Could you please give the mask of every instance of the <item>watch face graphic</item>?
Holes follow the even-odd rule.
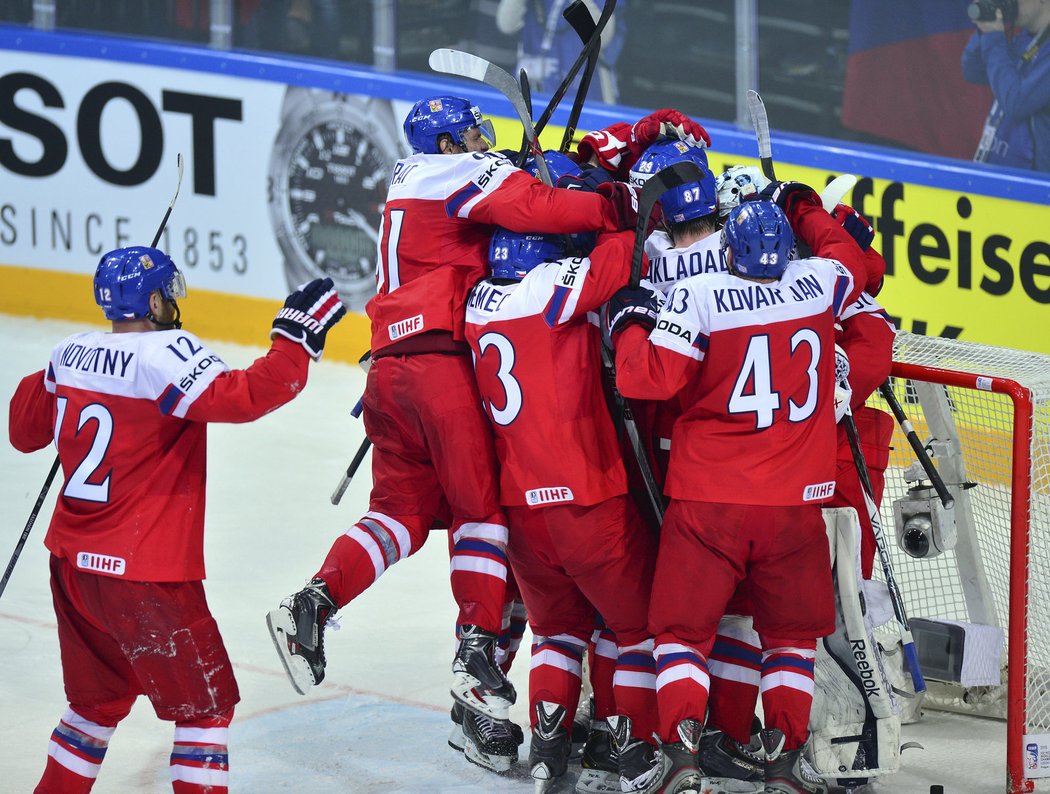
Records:
[[[289,289],[317,277],[331,277],[348,307],[360,310],[375,292],[375,276],[379,228],[387,191],[387,179],[398,156],[396,132],[379,129],[375,112],[364,113],[358,105],[331,98],[316,103],[307,114],[290,113],[275,145],[271,171],[270,206],[279,245],[284,255]],[[301,90],[305,98],[313,98],[308,90]]]

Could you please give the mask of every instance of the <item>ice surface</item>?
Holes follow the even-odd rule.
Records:
[[[291,404],[251,425],[213,425],[209,432],[209,483],[206,546],[208,599],[235,665],[242,696],[230,734],[231,790],[245,794],[276,792],[532,792],[522,764],[510,778],[501,778],[471,765],[447,747],[450,672],[455,612],[449,589],[446,538],[437,532],[416,556],[393,567],[376,585],[341,613],[342,630],[327,634],[328,676],[307,698],[296,695],[284,675],[265,627],[264,615],[315,573],[334,538],[364,511],[370,482],[365,465],[337,508],[328,499],[363,437],[362,425],[348,414],[362,391],[364,376],[358,367],[322,361],[313,366],[306,391]],[[31,792],[44,766],[49,735],[65,707],[43,539],[57,488],[55,484],[0,604],[0,792]],[[921,742],[926,750],[906,750],[901,773],[873,787],[877,792],[927,793],[931,784],[943,784],[947,794],[990,794],[1005,790],[1005,724],[929,712],[921,725],[905,727],[905,740]],[[166,772],[173,727],[156,719],[147,701],[141,699],[115,735],[94,791],[100,794],[170,791]],[[4,443],[0,452],[0,497],[4,506],[0,538],[0,565],[5,567],[53,459],[53,447],[26,457]],[[20,377],[44,366],[52,345],[80,325],[0,316],[3,363],[0,392],[6,404]],[[527,654],[518,659],[511,674],[520,696],[511,717],[526,722]],[[264,350],[217,343],[213,347],[233,368],[246,366]]]

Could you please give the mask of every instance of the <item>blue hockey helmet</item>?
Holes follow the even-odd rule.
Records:
[[[794,245],[794,236],[788,221],[782,210],[774,202],[760,200],[742,203],[731,211],[722,230],[722,249],[728,248],[732,251],[731,269],[742,275],[757,278],[779,278],[787,267]]]
[[[514,232],[500,228],[494,233],[490,244],[489,261],[493,278],[520,280],[529,272],[544,262],[560,260],[565,255],[563,243],[559,235],[524,233]]]
[[[542,154],[547,164],[552,180],[556,186],[562,176],[578,176],[582,174],[582,170],[576,161],[567,155],[557,150],[547,150]],[[530,154],[523,164],[523,169],[534,176],[540,177],[536,165],[535,156]]]
[[[112,321],[152,318],[149,305],[149,295],[158,289],[165,299],[173,304],[187,294],[184,277],[167,254],[158,249],[142,246],[135,246],[115,250],[103,255],[97,266],[93,282],[94,295],[96,302],[102,309],[106,318]]]
[[[674,164],[681,162],[693,162],[701,168],[703,175],[700,181],[684,183],[662,194],[660,201],[664,218],[671,223],[680,223],[717,212],[718,206],[717,192],[714,177],[708,167],[707,156],[704,149],[676,140],[660,140],[645,151],[632,168],[629,175],[629,183],[641,187],[654,174]]]
[[[439,137],[443,134],[448,134],[456,144],[467,149],[463,134],[470,128],[477,127],[490,149],[494,146],[496,138],[491,121],[484,118],[477,107],[461,97],[439,96],[418,101],[410,110],[404,122],[404,135],[415,153],[440,154]]]

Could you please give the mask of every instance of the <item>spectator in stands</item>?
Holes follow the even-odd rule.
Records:
[[[1050,0],[1016,0],[1015,34],[1008,40],[1005,32],[1004,3],[995,1],[995,19],[974,21],[978,30],[969,41],[962,57],[963,75],[969,82],[990,84],[994,98],[974,160],[978,161],[1050,172],[1050,47],[1047,42],[1050,31]]]
[[[496,23],[501,33],[509,35],[521,34],[518,52],[518,67],[527,70],[532,91],[551,92],[556,88],[579,53],[582,45],[580,39],[562,17],[562,13],[569,4],[569,0],[499,0],[496,16]],[[615,65],[623,46],[625,28],[624,15],[625,0],[621,0],[615,13],[604,28],[601,39],[601,51],[598,68],[588,93],[588,99],[616,104],[619,94],[615,70]],[[595,0],[584,0],[594,19],[598,18],[602,6]],[[570,89],[575,90],[576,81]]]

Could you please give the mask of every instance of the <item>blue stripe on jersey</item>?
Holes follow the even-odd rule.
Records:
[[[53,365],[49,362],[46,376],[46,380],[52,383],[56,383],[56,376],[53,367]]]
[[[837,276],[834,293],[833,306],[834,315],[836,318],[840,315],[844,300],[846,296],[848,288],[848,279],[843,276]]]
[[[693,343],[693,346],[705,353],[707,352],[709,344],[710,336],[702,333],[697,333],[696,338]]]
[[[446,213],[448,217],[455,217],[463,205],[481,191],[480,187],[474,183],[470,182],[450,196],[445,203]]]
[[[562,286],[557,286],[545,312],[544,318],[547,325],[552,328],[556,326],[569,294],[569,288]]]
[[[170,415],[173,411],[183,396],[183,392],[174,384],[170,384],[165,390],[161,396],[160,407],[161,412],[166,415]]]

